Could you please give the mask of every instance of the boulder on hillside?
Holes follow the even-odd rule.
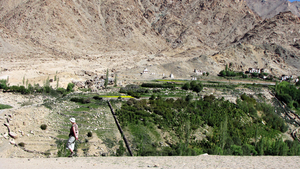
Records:
[[[96,74],[94,72],[90,71],[85,71],[85,75],[86,74],[89,76],[94,76]]]
[[[84,76],[85,75],[85,71],[83,70],[78,70],[80,71],[76,71],[75,74],[76,75],[80,76]]]
[[[73,81],[72,83],[74,83],[76,87],[81,88],[85,88],[85,86],[84,82],[79,81],[77,82]]]
[[[19,138],[18,137],[18,135],[17,134],[13,132],[9,132],[9,136],[15,139]]]

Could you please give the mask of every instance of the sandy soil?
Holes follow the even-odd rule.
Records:
[[[45,158],[41,159],[25,158],[4,158],[0,159],[0,168],[6,168],[13,169],[22,167],[23,168],[38,169],[42,167],[45,169],[51,168],[71,168],[75,169],[84,168],[105,168],[116,169],[123,168],[121,169],[144,168],[155,168],[172,169],[176,168],[185,169],[202,169],[225,168],[236,169],[240,168],[247,169],[259,168],[266,169],[285,168],[286,169],[291,168],[295,169],[300,167],[300,162],[299,164],[300,157],[293,156],[291,157],[264,156],[260,157],[261,156],[252,157],[246,156],[242,157],[238,156],[225,156],[205,155],[201,155],[201,156],[183,157],[117,157],[81,158]]]

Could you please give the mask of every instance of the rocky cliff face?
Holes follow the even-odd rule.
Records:
[[[253,28],[259,17],[252,12],[246,5],[244,1],[236,0],[208,1],[210,0],[178,1],[165,1],[161,4],[160,1],[152,1],[147,0],[142,1],[144,15],[151,24],[153,29],[160,34],[173,49],[180,47],[190,48],[194,47],[205,46],[215,49],[219,49],[231,43],[237,37],[242,35],[246,32]]]
[[[10,70],[22,68],[29,71],[23,63],[33,59],[43,62],[59,60],[68,60],[69,64],[74,64],[73,69],[96,69],[100,67],[104,70],[114,68],[118,71],[123,69],[130,68],[146,67],[150,65],[160,65],[177,62],[183,62],[204,54],[206,59],[200,59],[204,63],[202,69],[209,69],[215,74],[227,64],[236,62],[236,67],[240,69],[257,66],[245,60],[243,56],[250,57],[263,68],[265,64],[260,59],[263,55],[249,55],[243,50],[233,57],[232,53],[237,44],[262,46],[261,51],[266,51],[277,57],[276,49],[266,47],[262,45],[266,43],[282,47],[285,51],[292,53],[289,61],[285,62],[283,66],[278,66],[278,74],[287,67],[291,67],[290,73],[297,73],[297,67],[293,61],[299,57],[299,44],[298,40],[299,34],[299,18],[290,13],[280,14],[273,18],[264,20],[250,9],[245,0],[167,0],[163,1],[153,0],[128,0],[124,1],[118,0],[82,0],[78,1],[72,0],[16,0],[12,1],[1,1],[0,16],[0,32],[1,70],[16,62],[22,62],[22,66],[18,65]],[[205,63],[209,60],[210,67]],[[255,49],[250,46],[249,50]],[[283,0],[275,4],[280,4]],[[85,61],[89,62],[83,65]]]
[[[291,2],[288,0],[245,0],[250,8],[263,18],[270,18],[280,13],[281,12],[285,12],[290,11],[294,14],[298,16],[300,16],[300,7],[299,9],[300,2],[297,1]]]
[[[262,44],[264,49],[282,58],[287,64],[292,66],[297,69],[299,69],[300,61],[300,52],[299,48],[300,38],[300,21],[299,17],[295,16],[290,12],[283,12],[270,19],[265,20],[259,24],[253,29],[245,34],[245,35],[241,40],[240,38],[240,42],[254,44]]]

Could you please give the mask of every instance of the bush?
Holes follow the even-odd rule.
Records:
[[[43,124],[39,127],[43,130],[46,130],[47,129],[47,125],[45,124]]]
[[[8,90],[6,89],[8,88],[6,84],[7,84],[7,81],[5,80],[0,80],[0,89]]]
[[[18,146],[23,147],[25,147],[25,143],[24,142],[20,142],[19,144],[18,142]]]
[[[118,156],[123,156],[123,155],[126,150],[124,146],[123,147],[123,142],[121,139],[119,142],[119,149],[117,149],[116,154]]]
[[[191,101],[193,98],[193,96],[191,95],[187,95],[185,99],[187,102]]]
[[[156,99],[156,95],[152,94],[154,95],[150,95],[152,96],[148,99],[151,100],[155,100]]]
[[[190,88],[190,83],[186,82],[188,83],[185,83],[182,87],[182,89],[187,90],[191,89]]]
[[[72,83],[69,83],[67,87],[67,91],[70,92],[72,91],[74,86],[76,85]]]
[[[88,137],[92,137],[92,135],[93,135],[91,131],[90,130],[87,134]]]
[[[251,96],[247,96],[245,93],[241,95],[241,98],[242,100],[247,102],[248,103],[256,104],[256,100]]]
[[[144,83],[140,86],[144,87],[153,88],[174,88],[175,86],[175,84],[169,83],[163,83],[165,84],[157,83]]]
[[[76,98],[71,98],[70,101],[76,102],[84,104],[91,103],[91,99],[89,98],[80,98],[74,97]]]
[[[63,88],[57,88],[57,90],[56,91],[61,94],[63,94],[67,91]]]
[[[211,102],[213,102],[215,100],[215,96],[213,95],[208,95],[210,96],[205,95],[204,97],[204,101]]]
[[[93,99],[98,100],[103,100],[103,98],[99,96],[94,96]]]
[[[0,104],[0,110],[3,109],[8,109],[13,107],[9,105],[8,105]]]

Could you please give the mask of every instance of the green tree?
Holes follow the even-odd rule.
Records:
[[[150,98],[148,99],[151,100],[155,100],[156,99],[156,95],[152,94]]]
[[[121,139],[119,142],[119,147],[116,152],[116,155],[119,156],[123,156],[123,155],[126,150],[124,146],[123,147],[123,142]]]
[[[196,85],[193,89],[193,91],[197,92],[198,93],[202,91],[203,89],[203,85],[200,83]]]
[[[194,89],[197,85],[197,81],[194,81],[194,80],[190,82],[190,89],[194,90]]]
[[[115,74],[114,85],[116,88],[117,84],[117,74]]]
[[[109,77],[108,69],[107,69],[105,82],[104,83],[105,88],[107,88],[108,82],[108,75]]]
[[[190,88],[190,83],[188,82],[186,83],[182,86],[182,89],[187,90],[191,89]]]
[[[224,146],[225,146],[228,135],[227,133],[228,129],[227,125],[228,123],[228,118],[226,114],[225,117],[225,118],[223,122],[221,122],[220,131],[220,146],[222,150],[224,150]]]
[[[57,79],[56,88],[57,90],[59,86],[59,77],[57,77],[56,81]]]
[[[192,100],[193,98],[193,96],[191,95],[187,95],[185,99],[187,102]]]

